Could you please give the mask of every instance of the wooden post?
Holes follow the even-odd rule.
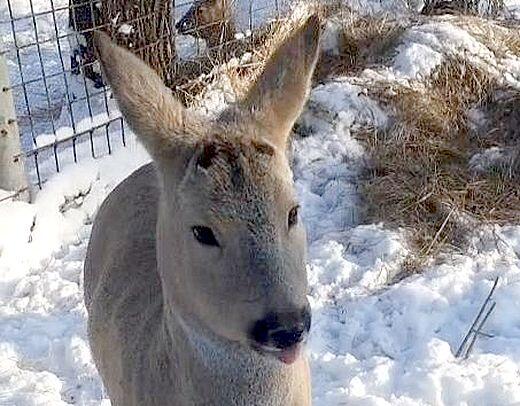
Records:
[[[24,161],[21,155],[20,136],[17,123],[13,96],[10,87],[9,77],[6,60],[4,56],[0,54],[0,189],[11,191],[21,200],[30,201],[30,196],[27,179],[24,166]]]

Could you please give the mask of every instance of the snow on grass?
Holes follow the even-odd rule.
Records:
[[[352,297],[351,292],[356,286],[348,287],[330,303],[315,311],[315,343],[321,344],[321,350],[313,353],[315,377],[314,387],[320,388],[317,404],[372,404],[376,405],[401,404],[457,405],[462,404],[514,404],[520,400],[518,375],[519,371],[520,353],[517,349],[520,338],[519,316],[515,310],[520,292],[519,228],[512,227],[495,230],[504,242],[497,247],[489,246],[483,251],[474,255],[456,255],[445,264],[428,269],[423,275],[410,278],[378,294]],[[473,355],[467,360],[457,360],[453,356],[465,333],[497,275],[502,278],[496,293],[497,307],[485,330],[495,336],[491,339],[480,338]]]
[[[401,46],[394,62],[394,69],[397,75],[406,78],[410,79],[425,78],[429,76],[435,68],[441,64],[444,59],[442,54],[423,44],[413,42],[413,43]]]
[[[401,38],[401,43],[396,50],[397,54],[392,69],[397,77],[408,79],[418,79],[425,78],[448,57],[463,59],[487,72],[501,82],[520,89],[520,57],[514,55],[509,52],[502,56],[497,55],[480,39],[471,34],[470,27],[480,32],[478,24],[493,24],[479,20],[470,20],[466,23],[464,19],[459,17],[445,16],[432,21],[409,28]],[[505,30],[501,26],[495,29]],[[481,35],[487,35],[482,30]],[[465,23],[468,27],[462,27]]]
[[[359,222],[359,214],[360,198],[357,189],[358,178],[364,164],[364,150],[361,144],[351,136],[351,130],[362,125],[370,124],[381,127],[386,124],[386,116],[375,102],[364,95],[362,89],[345,81],[340,81],[318,86],[312,93],[308,109],[299,121],[313,135],[294,141],[294,157],[296,185],[303,201],[303,209],[310,240],[318,240],[325,234],[339,233]]]
[[[507,18],[508,17],[515,19],[520,20],[520,1],[518,0],[505,0],[504,3],[506,10],[505,14]]]

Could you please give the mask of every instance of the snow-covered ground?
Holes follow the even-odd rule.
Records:
[[[388,282],[398,273],[408,252],[406,233],[385,228],[384,224],[362,224],[363,200],[358,190],[367,155],[363,145],[352,135],[359,126],[385,127],[390,119],[382,106],[367,96],[363,86],[371,80],[411,81],[425,76],[447,56],[463,55],[515,88],[520,82],[519,58],[507,54],[498,60],[479,40],[447,18],[406,29],[390,65],[362,72],[358,77],[339,78],[314,88],[308,108],[300,121],[307,136],[294,141],[294,172],[309,238],[309,261],[310,298],[313,309],[313,327],[309,345],[315,406],[364,405],[520,405],[520,226],[491,226],[475,235],[467,251],[446,256],[441,263],[429,265],[423,272],[389,286]],[[67,164],[61,174],[53,175],[31,204],[1,199],[7,194],[0,191],[0,406],[59,405],[108,405],[89,351],[85,328],[86,313],[83,301],[82,265],[93,219],[102,201],[121,180],[150,159],[131,134],[127,137],[128,147],[100,159],[83,159],[79,165]],[[500,280],[494,295],[497,304],[484,329],[494,337],[479,337],[468,359],[456,359],[454,355],[497,276]],[[212,110],[222,107],[222,97],[214,90],[205,104]]]
[[[520,314],[516,310],[520,302],[520,227],[494,228],[492,234],[480,236],[473,251],[453,256],[443,265],[433,266],[421,275],[408,278],[394,286],[387,286],[407,252],[404,236],[376,224],[360,225],[357,213],[361,202],[357,190],[357,179],[364,162],[364,148],[350,136],[350,129],[368,120],[384,126],[384,113],[356,87],[340,80],[314,89],[312,103],[333,114],[317,117],[311,108],[304,120],[311,124],[311,136],[295,141],[295,175],[309,233],[309,273],[314,322],[309,348],[312,364],[315,405],[367,404],[448,405],[471,404],[502,405],[520,402]],[[0,203],[0,405],[53,405],[66,404],[95,405],[102,403],[103,391],[89,352],[85,329],[85,311],[82,295],[82,263],[93,217],[106,194],[120,181],[149,158],[139,145],[132,143],[128,149],[120,150],[112,156],[69,168],[49,182],[32,204],[9,202]],[[496,293],[497,307],[486,328],[493,338],[480,338],[469,360],[456,360],[453,355],[497,275],[501,277]],[[323,97],[328,94],[334,96],[334,105]]]

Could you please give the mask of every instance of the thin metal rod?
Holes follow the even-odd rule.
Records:
[[[474,330],[481,317],[497,286],[499,278],[497,276],[493,285],[486,299],[480,309],[475,319],[463,340],[457,351],[455,356],[459,358],[470,336]]]
[[[82,3],[72,4],[65,6],[55,8],[55,12],[63,12],[74,9],[79,8],[92,3],[92,0],[88,0]],[[14,16],[9,18],[9,20],[0,20],[0,24],[6,24],[12,21],[17,22],[15,21],[20,21],[30,19],[32,20],[33,14],[27,14],[25,15],[16,17]],[[47,10],[34,13],[34,17],[40,17],[45,16],[52,13],[52,8],[51,10]],[[181,8],[179,7],[190,5],[192,0],[189,0],[183,3],[176,4],[175,8]]]
[[[37,183],[40,190],[42,189],[42,181],[39,168],[38,155],[38,151],[34,151],[34,157],[35,167],[37,178]]]
[[[65,64],[63,58],[63,52],[61,46],[59,38],[57,41],[57,47],[61,66],[62,70],[61,75],[62,73],[65,86],[66,97],[68,106],[67,107],[69,114],[70,119],[73,132],[76,132],[76,126],[74,114],[71,105],[72,103],[70,97],[70,89],[67,76]],[[56,15],[53,11],[52,15],[55,33],[57,38],[59,34],[57,24]],[[54,0],[50,0],[51,9],[54,11],[55,7],[54,4]]]
[[[18,46],[18,40],[16,32],[17,32],[13,18],[13,12],[11,4],[11,0],[7,0],[9,14],[11,19],[11,29],[16,50],[16,54],[18,67],[19,72],[22,83],[24,83],[24,79],[23,66],[21,62],[21,57],[20,50]],[[32,141],[34,146],[36,146],[35,125],[34,127],[33,117],[30,106],[27,89],[24,84],[22,88],[24,99],[25,105],[25,109],[29,118],[30,128]]]
[[[123,146],[126,147],[126,141],[125,128],[123,119],[121,116],[120,121],[121,130],[122,142]]]
[[[18,87],[21,87],[25,85],[41,82],[43,77],[41,76],[25,81],[24,81],[11,85],[7,90],[12,90]],[[156,41],[136,49],[134,50],[137,52],[145,51],[149,48],[159,45],[162,41],[166,39],[166,37],[161,37]],[[62,72],[51,73],[44,76],[47,79],[58,77],[61,76],[65,73],[72,73],[74,69],[66,69]],[[82,64],[82,68],[93,66],[97,63],[95,62],[90,62],[88,63]],[[101,94],[102,92],[97,93],[91,93],[91,97],[97,94]]]
[[[48,85],[45,73],[45,70],[42,56],[41,47],[39,43],[39,36],[37,24],[36,19],[34,15],[34,9],[33,0],[29,0],[31,12],[33,16],[32,21],[34,29],[35,38],[37,43],[37,52],[40,64],[40,69],[42,73],[42,78],[46,95],[47,104],[48,110],[48,115],[50,119],[52,131],[56,136],[56,129],[54,121],[52,104],[50,98],[50,94]],[[58,159],[56,151],[55,152],[55,157],[56,169],[58,173],[60,170]]]
[[[75,36],[76,32],[69,33],[58,35],[43,39],[38,42],[31,42],[23,44],[19,44],[17,48],[21,50],[24,49],[36,46],[38,44],[43,45],[41,44],[56,42],[57,40],[61,40],[69,38]],[[83,34],[90,33],[97,30],[101,30],[113,26],[109,23],[104,23],[91,28],[83,29],[77,33]],[[156,17],[156,13],[152,12],[145,15],[134,18],[129,20],[124,23],[126,24],[132,24],[152,17]],[[2,49],[0,52],[1,54],[10,52],[8,49]],[[14,25],[14,20],[12,22]]]
[[[21,154],[21,156],[30,157],[35,154],[46,150],[52,148],[56,145],[62,144],[72,140],[88,134],[93,131],[99,130],[107,125],[111,122],[117,121],[123,119],[120,117],[115,117],[111,119],[98,125],[92,127],[87,130],[74,134],[68,137],[64,137],[63,139],[57,140],[53,143],[39,147]],[[14,157],[18,158],[19,156]]]
[[[467,359],[472,350],[473,347],[480,333],[480,331],[483,327],[490,315],[492,313],[496,306],[496,302],[493,302],[491,306],[485,315],[474,334],[472,339],[465,354],[464,358]]]

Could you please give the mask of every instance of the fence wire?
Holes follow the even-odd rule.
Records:
[[[235,45],[247,43],[252,48],[258,40],[257,34],[266,22],[280,18],[288,8],[289,0],[205,0],[181,1],[145,0],[0,0],[0,57],[7,58],[11,86],[0,90],[13,92],[22,148],[21,157],[26,160],[26,169],[31,183],[41,188],[52,173],[58,172],[68,163],[106,155],[127,144],[124,123],[116,108],[109,89],[103,81],[92,43],[93,31],[102,30],[110,34],[113,39],[134,52],[155,68],[169,87],[186,89],[190,80],[212,69],[237,49],[246,50]]]

